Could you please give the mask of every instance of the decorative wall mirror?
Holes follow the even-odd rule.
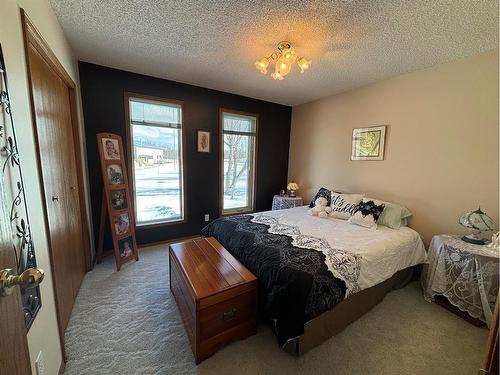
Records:
[[[6,193],[6,202],[2,202],[6,207],[14,235],[12,239],[12,251],[14,251],[17,264],[17,273],[21,274],[26,268],[36,267],[36,261],[29,219],[20,158],[18,150],[13,117],[8,89],[7,74],[5,67],[2,49],[0,44],[0,182],[3,186]],[[41,306],[40,290],[38,286],[30,289],[21,289],[21,293],[25,323],[28,330],[35,318]]]

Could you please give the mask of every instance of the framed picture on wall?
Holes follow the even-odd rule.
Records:
[[[210,132],[205,130],[197,130],[197,151],[203,153],[209,153],[210,151]]]
[[[353,129],[352,138],[352,145],[351,160],[384,160],[385,138],[387,124],[382,126],[379,126],[363,128],[357,128]]]

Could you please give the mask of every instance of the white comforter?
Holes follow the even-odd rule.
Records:
[[[360,260],[360,270],[357,282],[359,287],[358,291],[371,287],[389,278],[398,271],[425,262],[426,258],[426,253],[424,245],[418,233],[410,228],[402,227],[398,230],[379,225],[377,229],[368,229],[357,225],[351,224],[345,220],[330,218],[325,219],[307,214],[308,207],[304,206],[285,210],[271,211],[258,213],[278,219],[278,223],[298,227],[302,235],[310,236],[323,239],[333,248],[357,255]],[[327,256],[327,265],[334,275],[338,275],[337,271],[329,261]]]

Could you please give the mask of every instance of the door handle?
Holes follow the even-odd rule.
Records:
[[[44,277],[44,270],[37,268],[29,268],[19,275],[15,275],[15,271],[12,269],[5,269],[0,271],[0,296],[6,296],[11,294],[15,286],[18,285],[24,289],[32,288],[37,286],[43,281]]]

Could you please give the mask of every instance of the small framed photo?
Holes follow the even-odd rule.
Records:
[[[107,138],[102,138],[103,155],[104,155],[105,160],[120,160],[120,155],[119,144],[117,139]]]
[[[379,126],[363,128],[357,128],[353,129],[352,138],[352,147],[351,160],[384,160],[385,138],[387,124],[382,126]]]
[[[209,153],[210,151],[210,132],[205,130],[197,130],[197,152],[204,153]]]
[[[129,217],[128,213],[124,213],[113,217],[115,231],[116,235],[121,235],[125,234],[129,231],[130,227],[130,224]]]
[[[121,166],[117,164],[112,164],[108,165],[106,169],[107,169],[108,180],[109,184],[115,185],[119,185],[124,184],[124,178]]]
[[[110,191],[111,199],[111,205],[114,210],[121,210],[127,208],[127,202],[126,193],[125,189],[120,189],[118,190],[112,190]]]
[[[126,238],[119,240],[118,241],[118,246],[119,250],[120,258],[127,258],[133,255],[133,250],[132,237],[126,237]]]

